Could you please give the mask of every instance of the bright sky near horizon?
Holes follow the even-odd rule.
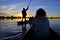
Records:
[[[35,14],[37,9],[39,8],[43,8],[47,13],[48,16],[60,16],[60,0],[31,0],[31,5],[30,3],[29,10],[27,12],[31,14],[29,15],[31,15]],[[8,16],[6,15],[11,15],[18,16],[21,12],[24,6],[26,8],[30,0],[0,0],[0,16],[3,15]]]

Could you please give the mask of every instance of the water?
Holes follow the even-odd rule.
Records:
[[[54,20],[49,20],[50,24],[50,27],[56,32],[60,33],[60,18],[59,20],[57,19],[52,19]]]
[[[5,20],[0,20],[0,39],[3,38],[16,35],[16,34],[20,33],[21,36],[22,33],[22,26],[21,25],[19,26],[17,25],[17,21],[20,21],[20,19],[9,20],[3,19]],[[49,20],[50,24],[50,27],[56,32],[60,33],[60,20]],[[28,23],[27,25],[27,29],[31,28],[30,27]]]
[[[19,35],[23,34],[22,33],[22,26],[20,25],[18,26],[17,22],[21,20],[19,19],[9,20],[3,19],[5,20],[0,20],[0,39],[3,38],[16,35],[16,34],[21,33]],[[29,29],[29,24],[27,24],[27,29]]]

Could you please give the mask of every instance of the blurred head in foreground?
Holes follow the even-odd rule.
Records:
[[[44,9],[40,8],[36,11],[36,17],[35,15],[36,18],[40,16],[46,16],[46,13]]]

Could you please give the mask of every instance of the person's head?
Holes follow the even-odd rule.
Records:
[[[36,11],[36,16],[34,17],[42,16],[46,16],[46,13],[44,9],[40,8]]]
[[[25,8],[22,9],[25,10]]]

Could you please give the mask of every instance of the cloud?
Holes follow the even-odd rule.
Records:
[[[0,0],[4,2],[7,1],[9,0],[7,0]]]
[[[20,10],[21,9],[17,8],[23,4],[13,4],[9,5],[0,5],[0,13],[14,13]]]
[[[1,5],[0,8],[0,10],[10,10],[14,9],[18,6],[20,5]]]
[[[1,1],[5,1],[7,0],[3,0]]]
[[[0,5],[0,15],[6,15],[4,16],[12,14],[12,16],[15,12],[15,14],[21,9],[17,8],[23,4],[13,4],[9,5]]]
[[[6,0],[0,0],[3,2],[8,1]]]

